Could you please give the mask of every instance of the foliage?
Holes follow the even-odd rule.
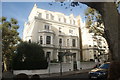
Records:
[[[45,57],[44,52],[41,46],[36,43],[33,43],[23,42],[19,44],[16,51],[16,54],[13,60],[13,69],[27,70],[26,69],[28,70],[33,69],[46,69],[48,65]]]
[[[1,19],[0,17],[0,24],[1,22],[0,27],[2,30],[2,52],[3,58],[4,68],[5,72],[10,66],[10,63],[12,59],[13,54],[16,48],[16,45],[19,44],[17,43],[21,41],[21,40],[18,35],[20,34],[17,32],[17,31],[19,27],[19,25],[17,25],[18,21],[16,19],[12,18],[11,17],[10,22],[9,20],[8,22],[6,17],[2,17]]]
[[[94,33],[94,35],[102,36],[104,32],[104,28],[102,19],[101,15],[94,9],[89,7],[88,8],[85,12],[86,18],[86,26],[89,30],[90,33]]]

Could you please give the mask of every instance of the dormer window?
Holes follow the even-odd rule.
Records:
[[[66,23],[66,19],[64,17],[64,23]]]
[[[54,17],[51,13],[51,20],[54,20]]]
[[[61,21],[61,18],[58,18],[58,21]]]
[[[75,25],[75,20],[73,20],[73,25]]]
[[[46,14],[46,19],[49,19],[49,14]]]
[[[40,14],[39,12],[38,17],[41,18],[42,16],[41,12]]]

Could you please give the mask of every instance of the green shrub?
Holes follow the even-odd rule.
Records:
[[[41,46],[36,43],[30,43],[24,42],[20,44],[19,44],[17,49],[16,52],[17,52],[14,58],[13,59],[12,65],[14,70],[28,70],[43,69],[47,69],[48,65],[47,61],[45,57],[44,52]]]

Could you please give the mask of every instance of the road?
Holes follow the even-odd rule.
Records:
[[[58,77],[55,77],[47,79],[41,79],[44,80],[89,80],[88,77],[88,73],[79,73],[81,74],[70,75]]]

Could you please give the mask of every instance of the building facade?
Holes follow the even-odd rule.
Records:
[[[101,60],[103,62],[108,59],[108,56],[109,50],[107,42],[105,38],[101,36],[95,36],[94,33],[89,33],[89,29],[85,27],[86,26],[84,22],[84,26],[83,25],[81,29],[82,33],[81,31],[82,35],[82,42],[83,48],[82,49],[83,53],[82,51],[83,57],[83,61],[94,61],[96,58]],[[102,24],[101,26],[103,26]]]
[[[80,56],[79,39],[79,27],[77,22],[79,17],[79,16],[75,18],[73,14],[67,16],[62,13],[49,11],[38,8],[36,4],[35,4],[28,18],[28,22],[25,22],[25,24],[23,34],[23,41],[27,41],[36,42],[40,44],[43,48],[46,56],[49,55],[51,61],[59,61],[59,57],[58,56],[59,54],[63,54],[63,62],[70,62],[74,60],[79,64],[80,60]]]
[[[94,36],[90,34],[88,30],[85,26],[85,23],[82,23],[81,18],[80,16],[74,17],[74,15],[72,14],[68,16],[62,13],[45,10],[38,8],[36,4],[35,4],[28,18],[28,21],[26,22],[25,23],[23,34],[23,41],[29,41],[38,43],[43,47],[45,54],[45,56],[49,56],[51,61],[56,62],[60,61],[59,60],[59,56],[60,54],[64,55],[62,59],[64,59],[61,61],[70,63],[76,61],[78,65],[76,66],[79,66],[80,62],[80,58],[81,56],[83,60],[84,61],[88,61],[95,60],[95,56],[97,56],[97,57],[102,54],[102,59],[106,59],[107,58],[106,56],[109,50],[108,47],[106,40],[103,37],[99,36]],[[80,51],[80,35],[83,37],[82,38],[82,52],[81,54]],[[81,34],[80,34],[79,30],[80,27],[81,31]],[[81,55],[82,53],[82,56]]]

